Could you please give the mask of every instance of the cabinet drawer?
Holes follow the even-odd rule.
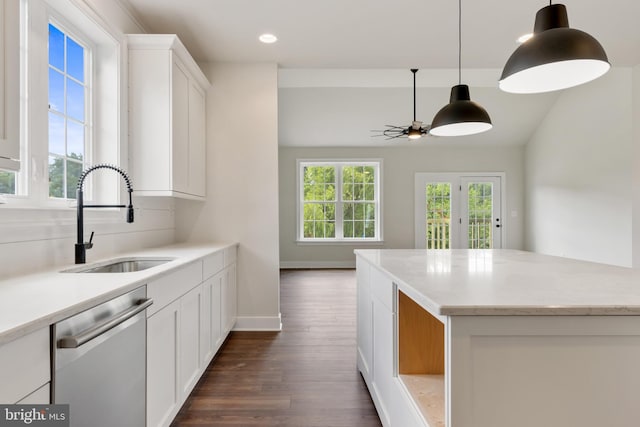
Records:
[[[234,246],[224,249],[224,266],[228,266],[235,262],[237,257],[237,248],[234,244]]]
[[[376,297],[385,307],[392,311],[393,311],[393,282],[389,277],[374,267],[372,267],[370,271],[371,294]]]
[[[202,282],[203,266],[202,260],[198,260],[176,271],[152,281],[147,284],[147,296],[153,299],[154,303],[147,309],[147,317],[149,317],[191,290]]]
[[[50,381],[50,338],[49,327],[45,327],[13,341],[0,346],[0,383],[0,403],[15,403],[24,398]]]
[[[203,279],[205,280],[213,276],[220,271],[221,271],[224,266],[225,251],[220,251],[208,256],[203,259]]]

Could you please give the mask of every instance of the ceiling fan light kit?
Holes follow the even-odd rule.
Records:
[[[569,27],[567,10],[564,4],[551,4],[537,11],[533,37],[520,45],[506,62],[499,84],[501,90],[513,93],[543,93],[573,87],[595,79],[606,73],[611,67],[602,45],[593,37],[585,32]]]
[[[410,70],[413,74],[413,119],[412,124],[408,127],[390,125],[386,125],[388,129],[382,130],[374,130],[371,132],[381,132],[377,135],[373,135],[374,137],[385,136],[387,140],[407,136],[408,139],[415,140],[420,139],[421,137],[429,132],[429,125],[423,126],[421,121],[416,121],[416,74],[419,69],[412,69]]]

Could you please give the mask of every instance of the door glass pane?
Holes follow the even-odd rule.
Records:
[[[492,224],[493,200],[493,184],[490,182],[475,182],[468,184],[468,248],[473,249],[489,249],[493,248]]]
[[[430,183],[426,185],[426,249],[451,249],[450,238],[451,204],[451,185],[448,183]]]

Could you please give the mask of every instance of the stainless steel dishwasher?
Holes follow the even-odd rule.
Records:
[[[146,285],[66,319],[52,326],[53,345],[52,380],[52,403],[69,403],[70,427],[144,427],[146,408],[146,309],[153,301],[146,298]]]

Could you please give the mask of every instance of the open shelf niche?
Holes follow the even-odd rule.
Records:
[[[444,385],[445,361],[444,324],[421,307],[405,294],[398,290],[398,367],[399,377],[411,395],[421,412],[430,427],[445,427],[445,390]]]

